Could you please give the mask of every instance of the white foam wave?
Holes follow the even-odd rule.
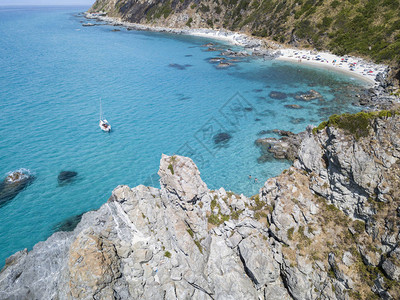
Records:
[[[33,173],[31,170],[24,168],[20,168],[20,169],[13,171],[8,172],[6,175],[6,181],[11,182],[15,182],[30,178],[32,175],[33,177]],[[19,177],[14,176],[19,173]]]

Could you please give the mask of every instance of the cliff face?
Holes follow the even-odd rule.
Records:
[[[400,0],[387,1],[369,0],[346,1],[290,0],[264,1],[252,0],[136,0],[97,0],[90,11],[106,11],[109,16],[136,23],[159,25],[169,27],[216,28],[223,28],[235,31],[240,31],[260,37],[267,37],[279,42],[320,49],[328,49],[339,55],[348,54],[355,54],[359,56],[369,57],[379,62],[383,61],[398,65],[400,58],[400,16],[397,12],[400,7]]]
[[[381,115],[368,120],[367,133],[358,138],[341,127],[328,126],[314,133],[310,130],[306,132],[294,165],[279,176],[268,180],[258,195],[248,198],[223,190],[211,191],[201,179],[198,169],[189,158],[177,156],[162,156],[159,170],[161,189],[139,186],[132,189],[126,186],[117,187],[108,201],[97,211],[86,213],[74,231],[56,233],[45,242],[38,243],[31,252],[22,251],[9,258],[0,275],[0,299],[358,299],[372,299],[377,296],[386,299],[400,299],[399,198],[400,115]]]

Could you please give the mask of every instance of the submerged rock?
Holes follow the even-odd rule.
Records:
[[[293,124],[297,124],[304,123],[306,121],[305,118],[291,118],[290,122]]]
[[[221,57],[213,57],[215,58],[210,58],[209,61],[210,63],[219,62],[220,62],[226,59],[227,58]]]
[[[222,61],[215,67],[220,68],[227,68],[231,66],[232,64],[233,63],[225,62]]]
[[[289,137],[295,136],[297,134],[292,133],[294,132],[283,130],[275,129],[273,130],[272,131],[272,132],[284,137],[284,136]]]
[[[266,109],[260,112],[258,112],[258,115],[263,116],[275,116],[276,112],[276,111],[268,109]]]
[[[188,96],[183,96],[178,100],[183,101],[184,101],[192,99],[192,97]]]
[[[216,145],[220,144],[224,144],[228,142],[232,137],[229,133],[225,132],[221,132],[213,136],[213,140]]]
[[[35,178],[28,169],[21,169],[16,171],[9,173],[6,177],[0,184],[0,207],[4,205],[10,201],[20,193],[24,189],[33,182]]]
[[[275,99],[282,100],[287,98],[288,97],[286,93],[277,91],[271,91],[269,95],[270,98]]]
[[[63,185],[71,183],[75,178],[78,174],[77,172],[73,171],[61,171],[58,176],[58,181],[59,185]]]
[[[287,108],[292,109],[301,109],[302,107],[302,106],[295,104],[289,104],[284,106]]]
[[[299,92],[294,95],[294,97],[296,100],[309,101],[319,99],[323,99],[322,95],[318,92],[312,89],[305,93]]]
[[[258,132],[257,135],[260,136],[268,134],[271,134],[272,132],[272,130],[262,130]]]
[[[169,67],[174,68],[180,70],[186,70],[186,68],[193,66],[189,64],[182,65],[174,63],[170,64],[169,63]]]
[[[68,218],[55,225],[53,228],[53,232],[64,231],[68,231],[66,232],[72,231],[74,230],[81,220],[84,213],[82,213]]]

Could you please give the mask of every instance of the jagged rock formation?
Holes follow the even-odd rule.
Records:
[[[358,299],[372,299],[378,296],[384,299],[396,299],[400,298],[399,195],[400,115],[388,117],[378,116],[369,120],[368,135],[357,137],[331,125],[317,131],[307,130],[294,165],[279,176],[268,180],[258,194],[250,198],[220,189],[212,192],[201,179],[199,171],[191,159],[178,156],[162,156],[159,170],[161,189],[141,186],[133,188],[118,186],[108,201],[97,211],[87,212],[73,232],[57,232],[45,242],[38,243],[31,252],[21,251],[10,257],[0,275],[0,299]]]
[[[260,163],[271,160],[272,157],[279,159],[285,159],[293,161],[298,158],[298,151],[302,141],[306,133],[302,132],[295,134],[289,131],[277,130],[272,131],[282,137],[280,139],[272,138],[261,138],[256,140],[255,144],[261,148],[262,155],[257,159]]]

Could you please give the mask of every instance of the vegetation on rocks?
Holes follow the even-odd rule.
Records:
[[[228,215],[224,215],[220,213],[220,211],[219,210],[217,214],[211,213],[208,217],[208,223],[212,224],[217,226],[224,223],[224,222],[229,220],[230,218],[230,216]]]
[[[319,223],[324,225],[322,229],[327,241],[328,251],[332,252],[336,258],[342,257],[342,263],[335,259],[344,275],[350,276],[355,284],[348,292],[351,299],[399,299],[400,295],[399,277],[396,272],[400,271],[398,244],[397,238],[399,231],[399,180],[398,175],[400,163],[397,158],[399,149],[398,125],[400,120],[398,110],[395,105],[393,110],[387,110],[372,112],[364,112],[352,115],[346,114],[332,117],[314,130],[314,135],[307,136],[302,146],[307,144],[312,153],[300,157],[302,168],[307,169],[312,179],[310,186],[317,194],[323,196],[318,198],[319,216]],[[319,132],[327,126],[343,129],[338,131],[328,130]],[[310,248],[306,248],[308,253],[318,248],[313,243]],[[319,250],[312,257],[323,259]],[[318,157],[322,157],[320,163],[314,160]],[[325,200],[330,199],[331,204]]]
[[[171,163],[168,165],[168,168],[170,171],[172,175],[174,175],[174,171],[173,166]]]
[[[378,118],[389,118],[400,113],[396,110],[380,110],[382,111],[365,112],[361,112],[354,114],[350,114],[346,113],[341,115],[337,115],[335,114],[329,117],[329,120],[323,122],[313,129],[314,134],[328,126],[330,126],[342,129],[348,134],[352,135],[357,139],[368,136],[371,125],[371,120]]]

